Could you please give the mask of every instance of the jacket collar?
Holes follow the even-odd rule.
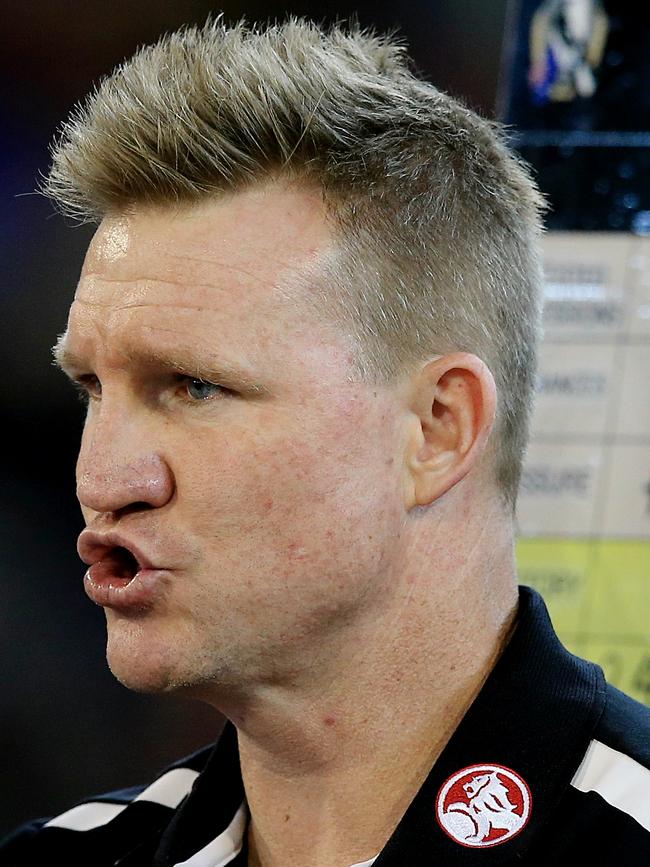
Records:
[[[600,668],[569,653],[555,635],[543,598],[531,588],[520,587],[517,625],[512,638],[477,696],[375,863],[375,867],[429,864],[468,865],[477,863],[476,848],[481,848],[481,862],[487,865],[508,863],[511,859],[518,863],[566,790],[584,754],[605,702],[605,682]],[[476,791],[491,773],[488,766],[499,766],[514,773],[515,781],[507,774],[497,772],[497,779],[506,785],[507,795],[498,790],[484,800],[484,813],[501,812],[507,803],[521,805],[513,812],[523,818],[525,794],[518,790],[516,779],[522,780],[529,799],[526,822],[514,820],[513,834],[493,829],[478,846],[476,836],[481,837],[476,807],[473,811],[463,784]],[[478,831],[472,844],[459,842],[470,831]],[[502,833],[503,841],[484,845]],[[454,785],[452,778],[469,768]],[[445,788],[451,781],[451,787],[443,798]],[[456,814],[445,820],[444,813]],[[444,823],[452,833],[444,832]]]

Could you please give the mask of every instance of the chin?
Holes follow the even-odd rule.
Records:
[[[218,644],[206,645],[201,636],[197,637],[177,622],[144,618],[139,619],[124,617],[111,612],[107,618],[107,639],[106,658],[110,671],[121,684],[133,691],[151,694],[176,694],[213,704],[225,698],[240,694],[245,685],[258,682],[260,677],[259,648],[244,650],[229,637]]]
[[[125,687],[135,692],[153,694],[162,693],[173,691],[173,686],[168,671],[162,669],[160,665],[147,665],[141,660],[127,660],[119,653],[111,653],[110,648],[107,652],[107,661],[109,669],[116,679]]]
[[[109,669],[118,681],[130,690],[143,693],[162,693],[174,691],[177,678],[175,670],[177,663],[170,651],[161,641],[156,641],[153,634],[146,635],[139,624],[113,621],[109,623],[106,656]]]
[[[176,694],[191,698],[202,698],[213,691],[196,666],[196,660],[200,653],[187,653],[187,649],[180,646],[178,640],[165,640],[165,635],[157,635],[153,631],[146,635],[132,625],[122,623],[109,626],[106,657],[110,671],[123,686],[135,692],[149,694]]]

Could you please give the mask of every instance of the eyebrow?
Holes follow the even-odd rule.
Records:
[[[257,382],[248,374],[226,361],[219,359],[197,360],[191,352],[184,353],[181,349],[178,354],[162,352],[146,347],[129,348],[123,354],[126,360],[144,365],[166,368],[198,379],[228,386],[243,388],[248,391],[261,396],[269,395],[268,389]],[[74,379],[74,372],[87,370],[93,366],[85,359],[65,345],[65,335],[62,335],[52,349],[53,363],[69,377]]]

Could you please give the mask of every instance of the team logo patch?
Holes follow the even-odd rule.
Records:
[[[454,774],[441,786],[436,803],[437,820],[446,834],[459,844],[470,847],[486,847],[498,845],[512,838],[524,828],[530,817],[532,801],[530,790],[524,780],[513,770],[499,765],[472,765]]]

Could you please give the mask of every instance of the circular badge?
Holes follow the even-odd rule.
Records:
[[[526,826],[531,812],[532,798],[529,787],[517,773],[505,766],[486,764],[467,767],[449,777],[439,791],[436,803],[436,811],[438,822],[445,833],[456,842],[464,846],[481,848],[498,845],[512,838]]]

